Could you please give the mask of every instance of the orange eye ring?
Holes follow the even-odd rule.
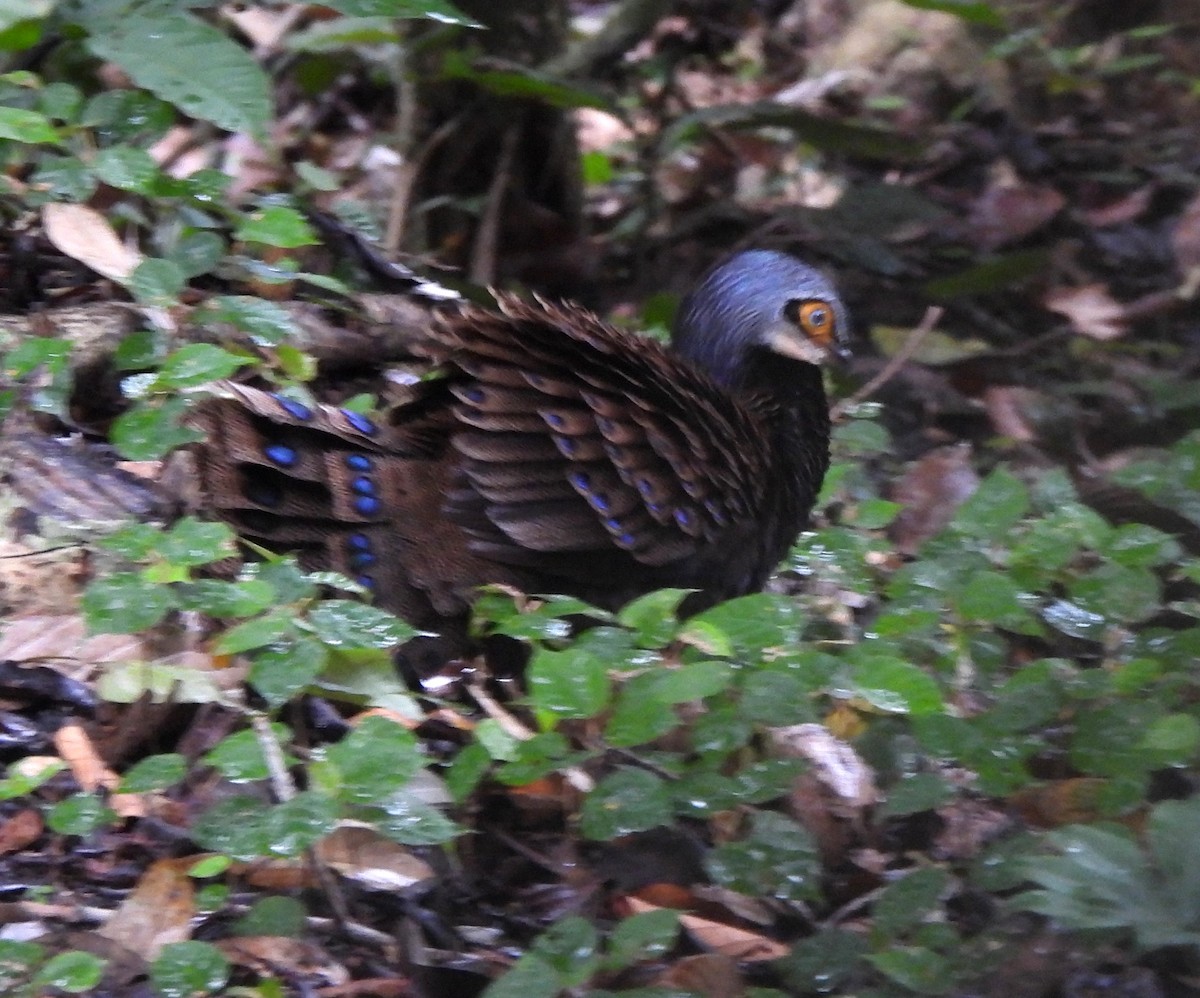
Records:
[[[824,300],[814,299],[803,301],[794,301],[789,304],[788,312],[789,316],[811,340],[819,343],[826,344],[832,341],[834,334],[835,317],[832,307]]]

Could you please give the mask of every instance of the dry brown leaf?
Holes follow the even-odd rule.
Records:
[[[810,723],[769,729],[769,739],[778,755],[806,759],[812,766],[812,773],[832,796],[835,803],[834,810],[844,816],[855,814],[878,801],[879,795],[874,783],[873,770],[857,754],[851,745],[835,737],[824,725]]]
[[[150,961],[154,959],[165,945],[186,940],[190,937],[190,922],[195,913],[193,880],[187,873],[195,858],[189,857],[185,860],[160,860],[152,864],[143,875],[131,894],[125,899],[109,921],[97,931],[104,937],[120,943]]]
[[[114,790],[120,783],[120,776],[104,763],[85,730],[80,725],[68,723],[60,727],[54,736],[54,745],[70,768],[81,788],[87,792],[94,792],[99,789]],[[144,817],[147,812],[145,801],[137,794],[114,794],[109,795],[107,803],[120,817]]]
[[[1179,269],[1185,274],[1200,267],[1200,193],[1197,193],[1184,209],[1176,222],[1171,235],[1171,243]]]
[[[54,744],[61,757],[66,761],[81,789],[90,793],[102,788],[111,790],[119,784],[120,778],[115,772],[108,768],[100,757],[86,731],[78,724],[69,723],[59,727],[54,736]]]
[[[124,283],[144,259],[139,251],[125,245],[104,216],[99,212],[85,205],[53,202],[44,206],[42,211],[45,234],[52,244],[66,255],[84,264],[97,273],[112,280]]]
[[[1132,190],[1116,200],[1099,207],[1082,210],[1082,215],[1089,225],[1099,228],[1129,223],[1140,217],[1149,206],[1158,186],[1152,183]]]
[[[683,957],[677,960],[658,977],[657,984],[675,991],[683,991],[706,998],[737,998],[745,992],[745,982],[734,960],[720,952]]]
[[[399,844],[380,835],[367,825],[345,820],[328,835],[318,842],[315,852],[321,861],[342,875],[358,882],[371,889],[397,891],[434,877],[433,869],[409,850]]]
[[[1075,287],[1054,287],[1043,296],[1042,305],[1049,310],[1066,317],[1075,332],[1103,341],[1114,339],[1123,335],[1127,328],[1127,318],[1124,306],[1111,297],[1106,286],[1100,283]]]
[[[1016,441],[1031,442],[1036,438],[1036,434],[1025,417],[1022,401],[1025,397],[1024,390],[1018,386],[1008,385],[989,385],[983,391],[983,402],[989,417],[997,433]]]
[[[758,962],[780,959],[790,954],[790,947],[759,933],[691,914],[681,914],[680,923],[696,944],[713,953],[719,953],[735,961]]]
[[[979,479],[970,462],[971,446],[966,442],[931,450],[910,466],[891,492],[891,499],[904,507],[889,529],[889,535],[899,552],[906,555],[913,555],[925,540],[937,533],[950,522],[958,508],[978,487]]]
[[[94,663],[137,660],[144,657],[145,649],[142,640],[130,635],[89,635],[81,615],[34,615],[8,621],[0,638],[0,659],[18,662],[60,660]]]
[[[779,959],[790,953],[790,947],[757,933],[691,914],[680,913],[680,923],[697,944],[712,952],[723,954],[731,959],[752,962]],[[660,910],[659,906],[645,902],[634,896],[626,896],[625,903],[632,914]]]
[[[41,834],[45,826],[40,813],[34,809],[26,808],[15,813],[0,825],[0,854],[7,854],[23,850],[35,841]]]
[[[257,936],[242,936],[215,941],[214,945],[233,963],[246,968],[260,975],[275,975],[282,968],[287,968],[290,975],[300,973],[311,982],[316,977],[326,986],[342,986],[350,980],[349,972],[342,964],[335,962],[325,950],[312,941],[287,937]]]
[[[1011,184],[1007,182],[987,190],[974,205],[967,223],[970,234],[982,249],[994,250],[1022,239],[1036,231],[1056,216],[1066,204],[1065,196],[1052,187],[1019,183]]]

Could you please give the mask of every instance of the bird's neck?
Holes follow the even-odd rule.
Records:
[[[734,391],[743,397],[747,406],[761,421],[771,441],[775,467],[768,474],[785,488],[778,491],[779,515],[786,528],[802,529],[829,463],[830,415],[820,368],[764,349],[751,351],[744,361]]]

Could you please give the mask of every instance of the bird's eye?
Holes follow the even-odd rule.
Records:
[[[834,312],[826,301],[815,300],[794,300],[788,303],[786,314],[809,338],[820,343],[828,343],[834,336]]]

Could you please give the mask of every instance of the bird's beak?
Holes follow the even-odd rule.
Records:
[[[797,328],[787,323],[779,323],[768,331],[764,338],[767,346],[775,352],[784,356],[819,366],[828,365],[831,360],[836,363],[843,363],[850,358],[849,349],[833,337],[822,341],[803,335]]]

